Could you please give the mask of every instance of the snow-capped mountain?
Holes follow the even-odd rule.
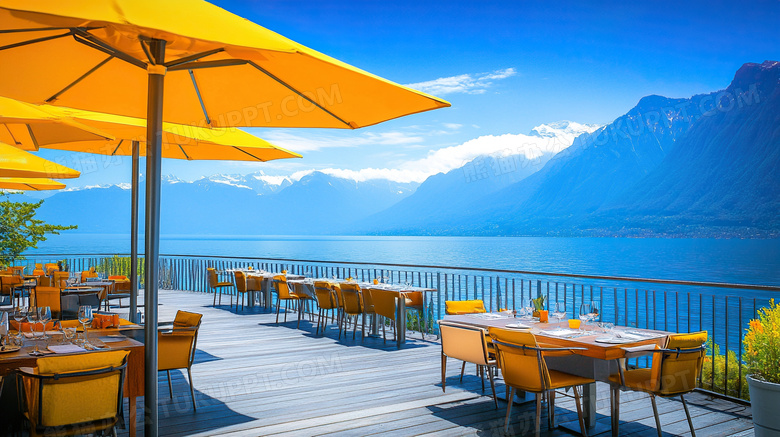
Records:
[[[566,120],[546,124],[542,124],[533,128],[528,135],[544,138],[555,138],[567,143],[571,144],[576,137],[584,133],[591,133],[601,127],[601,125],[595,124],[583,124]]]

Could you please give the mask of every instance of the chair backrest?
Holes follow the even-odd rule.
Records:
[[[21,277],[14,275],[0,275],[0,294],[9,295],[11,294],[11,290],[13,286],[20,284],[24,281]]]
[[[54,285],[53,279],[47,276],[41,276],[37,278],[37,286],[50,287]]]
[[[19,275],[23,274],[24,270],[25,270],[26,266],[13,266],[9,268],[9,271],[13,272],[14,274]]]
[[[318,307],[324,309],[332,309],[337,308],[336,297],[335,291],[331,288],[331,284],[325,281],[315,281],[314,285],[315,291],[315,296],[317,303]]]
[[[43,269],[43,265],[40,263],[35,263],[35,269],[37,270],[41,270]]]
[[[51,308],[52,313],[61,313],[61,290],[57,287],[49,287],[37,286],[34,291],[35,299],[34,299],[37,307],[42,307],[47,306]]]
[[[212,288],[216,288],[217,286],[218,281],[216,271],[214,268],[207,268],[208,282],[210,287]]]
[[[445,301],[445,313],[448,315],[452,315],[476,313],[485,313],[486,309],[482,300],[466,300],[464,301]]]
[[[122,417],[123,412],[122,391],[127,359],[129,352],[120,350],[67,356],[56,356],[37,359],[38,374],[31,377],[30,384],[25,384],[25,399],[28,411],[40,430],[44,427],[50,428],[104,421],[109,419]]]
[[[497,360],[506,384],[522,390],[538,393],[547,389],[551,385],[548,368],[542,354],[538,349],[538,344],[534,335],[527,331],[520,331],[489,327],[489,333],[493,340],[493,344],[497,352]]]
[[[241,271],[234,271],[235,281],[235,285],[238,292],[243,293],[248,292],[247,283],[247,279],[245,274]]]
[[[651,389],[665,395],[683,394],[695,390],[701,371],[706,351],[705,346],[708,336],[707,331],[670,335],[667,339],[665,348],[671,352],[659,352],[654,354],[651,370],[651,384],[656,384]]]
[[[363,304],[360,287],[355,283],[350,283],[348,282],[340,284],[341,292],[344,304],[344,311],[349,314],[359,314],[363,313]]]
[[[375,313],[382,316],[392,319],[395,319],[396,315],[396,299],[403,299],[401,292],[372,288],[371,290]]]
[[[129,281],[129,279],[127,276],[121,275],[110,275],[112,276],[108,276],[108,280],[119,281]]]
[[[83,271],[81,273],[81,279],[80,277],[82,284],[84,281],[85,283],[87,278],[93,278],[98,277],[98,274],[94,271],[94,267],[93,267],[89,269],[91,270]]]
[[[33,272],[33,275],[36,276],[43,276],[45,274],[44,270],[36,268]]]
[[[487,344],[485,337],[487,331],[478,327],[449,323],[445,321],[439,322],[442,346],[442,351],[444,355],[464,361],[481,365],[486,365],[489,361]]]
[[[55,283],[59,283],[59,281],[63,279],[67,280],[69,277],[69,272],[67,272],[55,271],[52,276],[55,282]]]
[[[363,288],[362,291],[362,297],[364,309],[364,312],[373,313],[375,312],[373,298],[373,294],[371,288]]]
[[[159,338],[165,337],[165,349],[161,348],[158,353],[158,369],[169,369],[182,368],[191,366],[194,358],[197,342],[198,331],[202,320],[202,314],[188,312],[179,310],[173,322],[173,331],[169,333],[158,333]]]
[[[273,277],[273,282],[276,289],[278,293],[280,299],[287,299],[291,298],[291,296],[287,282],[286,275],[277,275]]]

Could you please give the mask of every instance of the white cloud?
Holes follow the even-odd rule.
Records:
[[[420,135],[397,131],[381,132],[377,133],[369,132],[353,135],[346,137],[323,135],[311,135],[301,136],[282,129],[264,131],[259,136],[278,146],[301,153],[316,151],[329,148],[348,148],[375,145],[404,145],[422,142],[424,138]]]
[[[447,129],[456,130],[460,129],[463,125],[462,124],[454,123],[443,123],[443,124]]]
[[[411,88],[434,95],[440,96],[457,93],[474,94],[484,94],[488,88],[493,85],[493,80],[501,80],[517,75],[515,68],[507,68],[488,73],[469,74],[440,78],[434,80],[410,84],[405,85]]]

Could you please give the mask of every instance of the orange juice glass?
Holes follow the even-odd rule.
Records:
[[[577,319],[569,319],[568,322],[569,328],[574,329],[579,329],[581,325],[581,320]]]

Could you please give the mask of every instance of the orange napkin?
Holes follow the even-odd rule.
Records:
[[[93,318],[92,324],[92,328],[98,329],[102,329],[116,327],[120,325],[119,317],[117,314],[109,315],[96,314]]]

